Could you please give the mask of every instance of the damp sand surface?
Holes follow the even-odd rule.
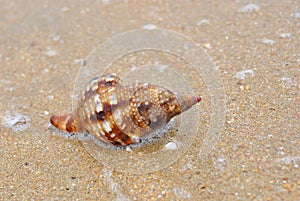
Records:
[[[278,0],[269,0],[251,3],[244,1],[144,1],[100,1],[94,2],[68,1],[22,1],[14,2],[3,0],[0,4],[0,60],[1,71],[0,78],[1,99],[0,140],[0,200],[194,200],[299,200],[300,196],[300,119],[299,115],[300,67],[300,3],[296,0],[287,2]],[[226,114],[224,127],[211,148],[207,157],[203,160],[200,150],[205,142],[195,139],[183,156],[173,164],[161,170],[147,174],[136,175],[114,171],[108,166],[102,164],[91,156],[81,142],[54,135],[49,128],[49,119],[52,114],[68,112],[72,110],[73,87],[77,72],[90,52],[99,44],[117,34],[139,28],[144,29],[164,28],[182,33],[198,43],[207,53],[215,64],[214,68],[223,83],[226,94]],[[205,125],[198,130],[199,136],[204,135],[209,127],[210,107],[201,114],[199,125]],[[202,106],[210,106],[208,98],[203,100]],[[167,146],[173,149],[174,143]]]

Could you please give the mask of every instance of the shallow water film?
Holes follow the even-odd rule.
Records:
[[[218,200],[300,200],[300,116],[300,38],[300,2],[296,0],[287,2],[278,0],[248,1],[113,1],[108,0],[98,1],[11,1],[1,0],[0,5],[0,87],[1,91],[0,100],[0,200]],[[141,148],[129,147],[118,151],[101,146],[82,138],[66,137],[51,128],[49,121],[51,115],[71,113],[78,106],[76,101],[87,81],[102,74],[114,72],[127,82],[146,82],[160,84],[173,91],[185,92],[200,95],[202,99],[190,112],[184,113],[172,121],[161,140]]]

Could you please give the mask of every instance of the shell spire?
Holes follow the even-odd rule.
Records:
[[[137,83],[133,85],[124,85],[119,77],[114,74],[108,74],[101,77],[94,78],[87,86],[86,90],[81,93],[78,106],[73,114],[61,115],[53,115],[50,119],[51,124],[61,130],[69,132],[90,132],[96,139],[118,146],[124,146],[139,143],[140,139],[152,132],[164,126],[174,117],[189,109],[194,105],[201,101],[201,97],[186,94],[174,93],[164,87],[147,83]]]
[[[179,94],[177,95],[176,95],[178,100],[181,111],[182,112],[186,111],[196,104],[202,100],[201,96],[197,96],[185,94]]]

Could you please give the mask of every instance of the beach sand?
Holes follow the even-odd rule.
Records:
[[[0,5],[0,82],[1,96],[0,109],[2,113],[0,123],[0,200],[270,200],[300,200],[300,194],[300,95],[300,1],[266,0],[251,4],[247,1],[116,1],[105,0],[101,1],[11,1],[1,0]],[[115,171],[92,157],[80,141],[63,138],[54,134],[49,128],[50,115],[66,113],[72,110],[73,88],[76,76],[83,62],[92,50],[111,37],[130,30],[154,28],[167,29],[181,33],[198,43],[211,59],[215,66],[215,77],[223,84],[225,109],[224,125],[214,139],[214,143],[208,145],[207,156],[202,158],[201,149],[206,143],[201,136],[208,132],[212,108],[204,108],[196,137],[188,148],[175,163],[158,171],[138,175]],[[212,107],[211,99],[207,98],[198,107]],[[205,90],[209,97],[210,90]]]

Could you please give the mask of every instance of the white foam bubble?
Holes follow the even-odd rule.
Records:
[[[173,191],[176,196],[177,197],[183,199],[190,199],[192,198],[192,194],[181,187],[179,188],[174,188]]]
[[[287,164],[300,161],[300,156],[293,156],[295,157],[291,156],[287,156],[289,157],[277,158],[277,160],[275,161],[285,163]]]
[[[102,0],[103,4],[107,5],[110,4],[110,0]]]
[[[75,63],[80,65],[84,65],[86,61],[83,59],[75,59],[74,61]]]
[[[291,15],[294,16],[296,18],[300,18],[300,12],[296,12]]]
[[[44,73],[49,73],[49,68],[48,70],[47,68],[42,71]]]
[[[165,148],[171,150],[173,150],[177,149],[177,146],[175,142],[167,142],[169,143],[165,144]]]
[[[280,36],[282,38],[290,38],[292,35],[289,33],[281,33]]]
[[[54,42],[55,41],[59,41],[60,40],[60,36],[58,35],[57,35],[53,37]]]
[[[223,171],[225,170],[226,166],[226,158],[218,158],[215,162],[215,166],[218,170]]]
[[[64,12],[68,12],[70,9],[68,7],[64,7],[60,9],[62,10],[60,11]]]
[[[168,65],[159,65],[158,68],[159,72],[162,73],[164,72],[167,67],[168,69]]]
[[[53,134],[67,139],[72,139],[81,141],[90,140],[90,133],[86,132],[69,132],[60,130],[49,123],[49,127],[47,128],[52,131],[53,131]]]
[[[242,8],[241,11],[242,12],[246,13],[247,12],[253,12],[258,11],[260,7],[258,6],[260,5],[254,4],[248,4]]]
[[[255,74],[253,69],[248,69],[241,71],[237,72],[237,74],[235,76],[236,78],[241,79],[245,79],[250,76],[251,77],[253,77]]]
[[[283,86],[289,87],[296,86],[296,84],[294,80],[292,78],[288,77],[281,77],[279,81],[285,85]]]
[[[210,20],[208,19],[203,19],[197,22],[197,26],[207,25],[210,24]]]
[[[30,127],[30,123],[31,119],[29,116],[25,115],[18,114],[12,115],[9,114],[2,117],[2,124],[6,127],[10,128],[15,132],[21,131],[25,130]]]
[[[153,30],[151,29],[156,29],[157,28],[156,25],[151,24],[147,24],[142,27],[144,29]]]
[[[138,68],[134,65],[133,64],[130,70],[130,71],[134,71]]]
[[[262,42],[262,43],[266,44],[271,45],[275,44],[275,41],[271,39],[265,38],[261,40]]]
[[[293,79],[288,77],[284,77],[280,78],[281,81],[288,82],[292,83],[293,81]]]
[[[52,49],[50,48],[52,47],[47,47],[46,54],[48,57],[52,57],[56,55],[57,55],[57,51]]]

